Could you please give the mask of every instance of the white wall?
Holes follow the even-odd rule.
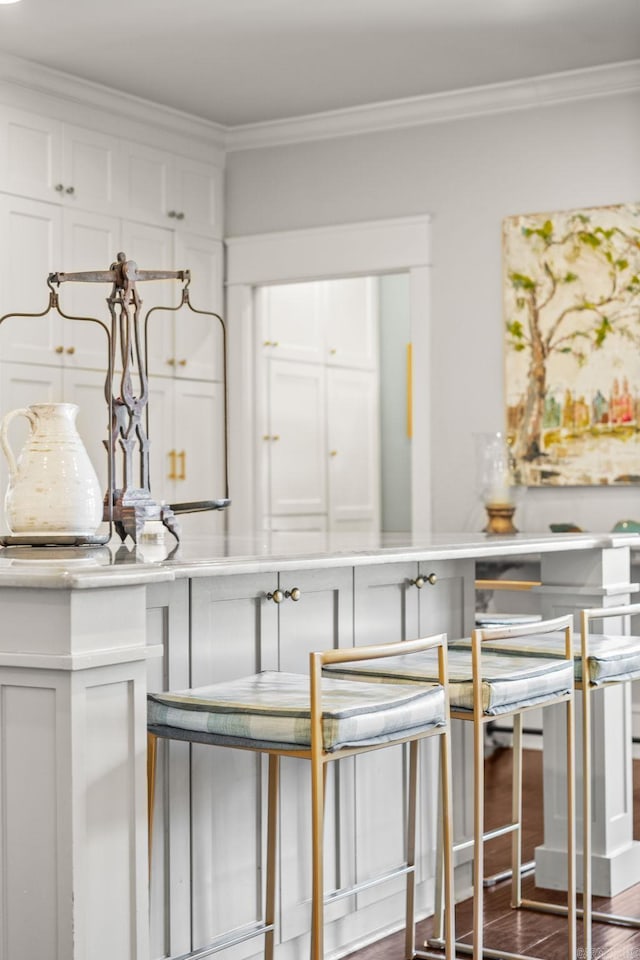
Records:
[[[432,369],[414,373],[429,378],[432,385],[434,464],[434,530],[451,531],[477,527],[479,518],[475,500],[473,432],[503,428],[503,362],[501,284],[501,222],[506,215],[638,200],[640,161],[640,93],[627,93],[371,134],[229,153],[227,161],[227,232],[229,236],[425,213],[432,214],[433,264]],[[550,521],[570,520],[590,530],[607,530],[620,518],[640,518],[640,489],[581,488],[574,490],[529,489],[515,517],[521,529],[544,530]]]

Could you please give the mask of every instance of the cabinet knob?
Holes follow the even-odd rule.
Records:
[[[76,350],[77,349],[73,346],[71,346],[66,349],[66,353],[69,355],[74,355]]]
[[[64,347],[61,345],[59,345],[55,347],[55,353],[58,354],[62,354],[64,351]]]
[[[175,215],[176,219],[180,221],[184,220],[185,216],[184,212],[177,212]]]
[[[280,604],[284,599],[284,594],[279,588],[274,591],[266,594],[266,598],[269,600],[273,600],[276,604]]]
[[[64,185],[60,183],[59,183],[54,186],[55,191],[60,193],[64,191]]]
[[[178,361],[178,365],[182,367],[185,367],[187,364],[187,359],[182,359]]]
[[[176,219],[177,215],[176,211],[172,210],[169,210],[167,216],[170,218]]]
[[[270,340],[266,340],[263,342],[263,346],[267,347],[272,345],[271,341]]]
[[[167,365],[174,366],[175,366],[176,360],[175,362],[175,358],[168,358],[166,362],[167,362]]]
[[[301,597],[301,592],[299,588],[293,587],[291,591],[285,591],[285,597],[289,598],[295,602],[299,601]]]
[[[337,349],[335,348],[331,348],[329,351],[330,355],[336,355],[337,351]]]
[[[74,195],[75,191],[75,188],[72,186],[68,187],[67,187],[65,191],[67,195]]]
[[[280,435],[273,435],[271,439],[276,442],[280,440]]]
[[[336,450],[331,450],[330,452],[330,456],[332,457],[336,457],[338,453],[338,451]]]
[[[277,341],[273,341],[270,346],[277,347],[279,346],[279,342]]]
[[[422,589],[425,583],[424,577],[419,576],[415,579],[409,581],[411,586],[412,585],[420,589]]]
[[[431,585],[435,585],[437,582],[437,575],[433,572],[429,574],[426,577],[427,582]]]

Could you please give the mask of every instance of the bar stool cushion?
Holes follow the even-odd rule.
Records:
[[[640,637],[625,635],[589,634],[588,653],[589,680],[594,685],[631,680],[640,677]],[[518,645],[516,651],[513,640],[505,639],[483,642],[482,650],[503,651],[507,646],[514,655],[528,656],[564,656],[565,646],[564,634],[555,634],[537,635],[533,634],[517,641]],[[575,636],[573,646],[576,681],[582,681],[581,641],[579,636]],[[454,646],[470,646],[470,640],[455,642]]]
[[[149,694],[148,699],[148,720],[150,731],[162,734],[162,727],[172,728],[172,738],[226,743],[232,737],[236,744],[260,748],[289,746],[293,749],[310,747],[311,740],[309,676],[305,675],[266,671],[255,675],[179,692]],[[324,749],[329,752],[351,746],[365,746],[392,742],[444,724],[447,720],[444,689],[436,685],[418,687],[414,684],[378,683],[324,678],[322,682],[323,740]],[[184,737],[175,734],[184,730]]]
[[[512,712],[530,706],[542,704],[570,692],[573,685],[573,671],[571,663],[502,653],[482,651],[482,706],[484,714],[491,716]],[[380,662],[368,661],[358,664],[348,664],[327,668],[327,672],[344,676],[365,676],[382,680],[433,682],[437,679],[437,660],[430,651],[409,656],[400,655]],[[450,648],[448,652],[449,686],[451,709],[473,711],[473,691],[471,653],[470,647]]]

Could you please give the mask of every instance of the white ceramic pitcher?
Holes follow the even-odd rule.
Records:
[[[70,403],[38,403],[25,408],[13,410],[4,417],[0,426],[0,445],[7,459],[9,470],[9,482],[5,498],[5,511],[7,523],[13,535],[56,533],[63,535],[92,536],[101,522],[103,510],[102,496],[95,471],[75,426],[78,407]],[[17,416],[25,416],[30,423],[30,434],[16,461],[6,433],[10,423]]]

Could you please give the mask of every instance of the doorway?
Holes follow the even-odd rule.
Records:
[[[410,497],[410,531],[429,532],[431,516],[430,478],[429,341],[429,246],[430,224],[428,216],[235,238],[227,241],[227,310],[229,338],[230,477],[232,507],[229,512],[229,532],[232,537],[253,537],[260,529],[263,490],[260,479],[262,450],[259,415],[262,384],[260,378],[262,341],[257,314],[256,288],[357,277],[389,278],[390,283],[403,273],[413,360],[413,388],[408,405],[405,395],[403,406],[405,413],[420,410],[420,430],[414,430],[409,452],[410,466],[408,488],[404,498]],[[406,343],[401,363],[406,370]]]

